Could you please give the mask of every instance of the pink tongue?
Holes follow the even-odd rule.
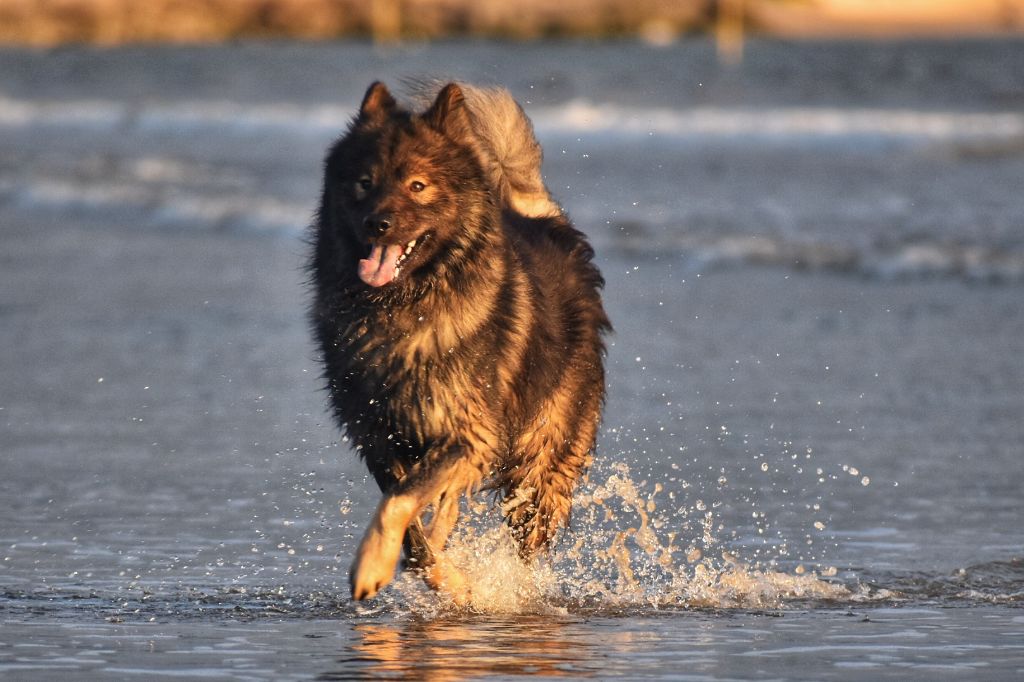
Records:
[[[401,245],[393,244],[384,246],[378,243],[373,246],[368,258],[359,260],[358,267],[358,273],[361,280],[367,284],[376,287],[380,287],[394,280],[396,273],[397,260],[403,252]]]

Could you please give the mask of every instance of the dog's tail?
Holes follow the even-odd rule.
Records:
[[[500,196],[503,205],[526,217],[537,218],[561,216],[563,212],[544,184],[541,169],[543,154],[529,118],[507,90],[499,87],[481,87],[459,82],[459,86],[463,93],[469,115],[479,157],[491,184]],[[443,84],[439,82],[424,83],[411,83],[417,98],[424,101],[435,96]]]
[[[507,206],[527,217],[548,217],[562,215],[561,207],[553,200],[542,178],[541,169],[543,154],[535,135],[531,121],[521,107],[505,88],[484,88],[460,83],[471,118],[473,130],[486,150],[485,169]]]

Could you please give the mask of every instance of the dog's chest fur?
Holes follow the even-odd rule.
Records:
[[[484,285],[468,296],[454,295],[445,287],[426,295],[415,304],[375,309],[350,318],[344,332],[336,341],[336,360],[349,378],[344,389],[352,394],[343,407],[346,423],[364,422],[384,426],[388,433],[420,446],[440,440],[474,422],[495,431],[502,430],[498,416],[506,406],[507,388],[502,380],[501,355],[493,352],[494,343],[498,343],[492,311],[493,286]]]

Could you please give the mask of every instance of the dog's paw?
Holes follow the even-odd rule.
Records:
[[[427,569],[424,578],[427,585],[436,591],[445,595],[458,607],[465,607],[470,603],[471,595],[469,583],[465,574],[457,568],[443,555],[439,555],[434,564]]]
[[[401,534],[393,529],[383,529],[372,527],[367,531],[360,545],[350,571],[350,583],[353,599],[362,600],[371,598],[392,580],[401,551]]]
[[[376,580],[353,574],[350,578],[350,582],[352,593],[352,598],[357,601],[367,600],[373,598],[391,580],[391,576],[381,579]]]

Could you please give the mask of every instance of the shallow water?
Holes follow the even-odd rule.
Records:
[[[367,678],[432,679],[510,678],[523,676],[706,680],[756,679],[1011,679],[1020,674],[1022,618],[989,606],[960,610],[886,607],[864,612],[818,609],[808,611],[647,613],[642,615],[496,618],[492,616],[465,616],[407,621],[369,616],[330,620],[318,619],[192,622],[178,618],[167,622],[111,625],[85,621],[61,624],[52,620],[0,626],[0,636],[20,642],[6,651],[5,673],[15,679],[50,679],[61,670],[84,676],[126,679],[145,678],[311,679],[334,680]]]
[[[0,348],[0,672],[11,679],[174,677],[249,679],[341,679],[364,676],[458,679],[488,674],[693,679],[1009,679],[1024,673],[1024,390],[1024,197],[1017,187],[1024,168],[1020,42],[752,46],[742,70],[718,69],[709,44],[694,42],[664,50],[637,45],[448,45],[382,53],[357,45],[0,52]],[[596,244],[616,333],[609,351],[609,401],[595,464],[577,499],[572,528],[540,570],[523,570],[484,517],[454,547],[477,588],[471,612],[454,611],[407,576],[366,606],[347,600],[347,564],[377,496],[327,416],[305,323],[301,232],[315,202],[320,156],[371,78],[421,72],[424,67],[507,83],[528,105],[547,152],[548,182]]]

